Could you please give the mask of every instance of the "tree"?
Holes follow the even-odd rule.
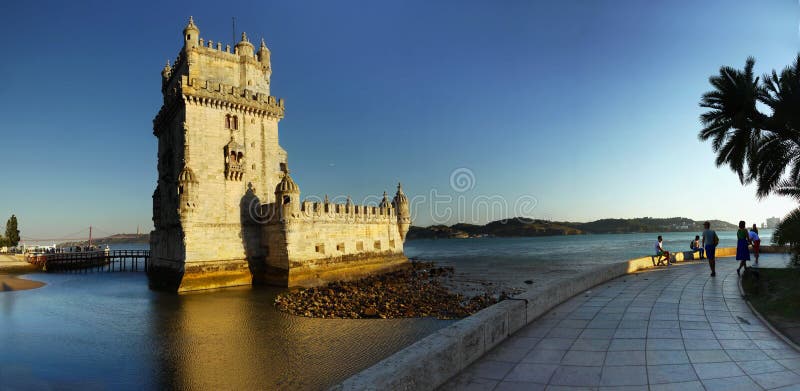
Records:
[[[728,165],[738,175],[741,183],[755,183],[759,199],[770,194],[775,194],[793,197],[800,202],[800,53],[793,63],[779,73],[774,70],[760,78],[755,76],[753,69],[755,61],[752,57],[747,59],[744,69],[740,70],[725,66],[720,68],[719,75],[711,76],[708,80],[714,89],[702,95],[700,106],[709,109],[699,117],[704,128],[697,134],[701,141],[712,140],[712,148],[717,155],[716,166]],[[790,244],[795,250],[796,255],[800,255],[800,208],[789,213],[776,231],[773,241],[779,244]],[[759,103],[769,110],[759,111]]]
[[[5,239],[8,243],[8,245],[13,246],[17,246],[20,240],[18,225],[16,216],[12,214],[12,215],[7,222],[6,227]]]
[[[759,78],[754,76],[753,69],[756,61],[751,57],[746,60],[745,69],[740,70],[725,66],[720,68],[719,75],[710,77],[709,81],[715,90],[704,93],[699,106],[710,109],[699,117],[703,126],[698,136],[702,142],[712,138],[712,148],[717,153],[716,166],[728,165],[737,175],[742,183],[750,180],[755,168],[752,164],[757,153],[757,141],[760,135],[758,127],[760,123],[761,115],[757,110],[756,103],[763,94],[763,89],[759,84]]]

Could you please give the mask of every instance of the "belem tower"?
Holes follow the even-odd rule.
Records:
[[[244,33],[234,47],[200,38],[200,31],[191,18],[183,31],[183,47],[173,65],[167,63],[162,72],[163,104],[153,122],[153,131],[158,140],[158,183],[153,194],[153,230],[150,240],[151,257],[148,275],[152,289],[185,291],[261,283],[283,286],[315,286],[335,280],[357,278],[368,274],[396,269],[409,263],[403,252],[403,243],[410,224],[409,203],[400,186],[391,202],[385,193],[379,206],[353,205],[348,198],[346,203],[301,201],[299,187],[294,181],[287,166],[287,153],[278,142],[278,123],[284,116],[284,100],[270,96],[270,52],[262,39],[258,51]]]

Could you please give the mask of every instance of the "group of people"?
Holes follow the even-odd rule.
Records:
[[[741,275],[741,269],[746,268],[746,262],[750,260],[750,255],[749,246],[752,245],[756,265],[759,261],[760,241],[757,225],[753,224],[752,228],[748,231],[745,227],[746,225],[745,221],[740,221],[737,233],[737,243],[736,260],[741,261],[737,270],[737,274]],[[698,251],[700,255],[700,259],[707,258],[709,263],[712,277],[716,276],[715,269],[715,253],[716,247],[719,243],[719,238],[715,231],[710,229],[710,224],[707,220],[704,224],[704,230],[701,235],[696,235],[689,246],[692,251]],[[662,236],[659,235],[655,248],[657,256],[664,256],[670,263],[670,252],[664,249]]]

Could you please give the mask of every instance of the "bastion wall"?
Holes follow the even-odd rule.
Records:
[[[323,203],[302,202],[298,210],[278,204],[265,205],[265,214],[276,216],[265,224],[264,241],[267,254],[266,263],[269,270],[267,279],[270,283],[288,286],[310,287],[338,280],[349,280],[373,273],[391,271],[409,264],[403,253],[403,239],[398,228],[397,216],[393,207],[384,207]]]

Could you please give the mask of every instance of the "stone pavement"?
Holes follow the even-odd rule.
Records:
[[[687,264],[624,276],[610,281],[569,300],[520,330],[443,386],[443,390],[561,390],[565,389],[616,390],[748,390],[774,389],[800,390],[800,354],[769,331],[749,309],[739,294],[735,261],[731,258],[720,258],[717,263],[717,277],[711,278],[705,263]]]

